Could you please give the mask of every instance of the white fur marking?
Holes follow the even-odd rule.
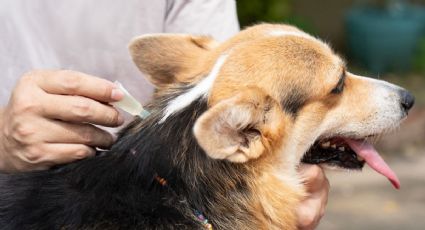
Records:
[[[184,108],[189,105],[198,98],[202,96],[207,94],[211,88],[218,74],[228,55],[222,55],[217,60],[208,76],[201,80],[198,84],[188,91],[169,102],[165,110],[163,118],[158,122],[160,123],[164,122],[169,116],[178,111]]]

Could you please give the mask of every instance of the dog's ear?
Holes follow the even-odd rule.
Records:
[[[217,42],[211,38],[206,36],[195,36],[180,34],[155,34],[153,35],[147,35],[135,38],[130,42],[129,49],[133,60],[141,72],[145,74],[149,81],[159,88],[171,84],[181,82],[187,82],[192,79],[186,79],[189,77],[184,74],[189,72],[198,66],[198,63],[206,53],[218,46]]]
[[[286,127],[290,121],[287,115],[284,114],[278,102],[257,88],[250,88],[229,99],[224,100],[213,106],[203,114],[200,117],[196,122],[194,128],[194,134],[199,144],[211,158],[218,159],[226,159],[233,162],[245,162],[251,159],[255,159],[267,152],[272,152],[283,143]]]

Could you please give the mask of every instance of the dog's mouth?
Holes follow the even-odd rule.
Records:
[[[302,160],[303,163],[318,164],[323,164],[346,169],[358,170],[362,169],[365,163],[369,165],[372,169],[388,178],[388,179],[397,190],[400,186],[400,183],[394,171],[388,166],[375,149],[372,144],[368,143],[365,139],[354,139],[343,137],[335,137],[331,138],[328,138],[316,141],[314,145],[306,152]]]
[[[355,153],[344,140],[343,138],[337,138],[329,138],[317,141],[309,150],[303,157],[303,162],[308,163],[320,164],[324,163],[328,165],[342,168],[346,169],[350,169],[359,170],[363,168],[365,162],[364,159]]]

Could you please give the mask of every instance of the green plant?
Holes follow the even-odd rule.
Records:
[[[256,23],[261,22],[282,22],[291,15],[291,0],[237,0],[237,7],[239,19],[242,28],[243,27]]]
[[[419,43],[416,56],[415,55],[414,63],[416,70],[417,70],[421,73],[425,75],[425,37],[423,37]]]
[[[253,24],[262,22],[275,23],[288,23],[294,25],[311,34],[316,34],[316,30],[311,22],[307,19],[294,14],[292,8],[293,0],[237,0],[237,7],[239,20],[242,28]]]

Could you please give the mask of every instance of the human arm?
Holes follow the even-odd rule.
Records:
[[[66,163],[91,156],[95,153],[94,147],[108,148],[113,142],[112,135],[94,126],[93,124],[111,127],[115,127],[123,124],[123,119],[117,110],[106,103],[120,100],[123,95],[119,90],[115,90],[115,84],[106,80],[73,71],[32,71],[21,78],[12,92],[8,105],[0,110],[0,171],[10,172],[46,169],[53,165]]]

